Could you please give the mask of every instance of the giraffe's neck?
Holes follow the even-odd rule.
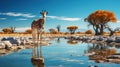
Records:
[[[42,18],[44,21],[45,22],[46,21],[46,17],[44,16],[42,16]]]

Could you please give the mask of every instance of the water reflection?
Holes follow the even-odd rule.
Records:
[[[68,39],[67,43],[73,45],[78,44],[78,41],[73,39],[72,37]]]
[[[73,38],[68,38],[67,41],[68,39],[67,43],[70,44],[77,44],[78,42],[87,43],[88,45],[88,46],[87,50],[84,50],[84,55],[88,56],[89,60],[93,60],[97,63],[106,62],[119,63],[120,65],[120,53],[118,51],[118,46],[120,43],[108,43],[106,42],[93,40],[89,41],[80,40],[76,40]]]
[[[57,43],[60,43],[60,38],[57,38]]]
[[[44,62],[44,57],[42,55],[42,47],[44,46],[48,46],[49,44],[47,41],[41,40],[40,39],[40,43],[35,44],[32,50],[32,56],[31,61],[34,66],[39,67],[45,67]]]
[[[110,48],[108,45],[104,44],[93,44],[92,46],[88,46],[88,50],[86,51],[85,52],[86,55],[87,53],[90,60],[96,60],[94,61],[98,63],[103,62],[112,62],[108,60],[111,59],[108,57],[112,56],[117,53],[117,49],[114,47]],[[112,60],[114,60],[113,58]]]
[[[31,61],[34,66],[39,67],[45,67],[44,62],[44,57],[42,55],[42,46],[41,45],[36,47],[34,45],[34,48],[32,50],[32,56]]]
[[[73,44],[78,44],[78,42],[73,40],[68,40],[67,43],[70,44],[75,45]]]
[[[49,40],[54,41],[55,38],[53,37],[49,37]]]
[[[52,41],[47,38],[48,39],[44,39],[48,42],[53,42],[48,46],[34,46],[34,48],[32,50],[32,54],[29,53],[31,53],[31,49],[22,50],[19,52],[11,54],[4,56],[0,56],[0,67],[18,67],[22,66],[17,64],[23,64],[22,67],[86,67],[90,66],[95,67],[97,65],[99,67],[119,67],[120,62],[120,52],[119,54],[120,49],[117,48],[112,45],[116,45],[114,44],[109,45],[107,44],[102,44],[102,42],[93,41],[93,40],[86,43],[85,40],[82,44],[81,41],[82,40],[67,39],[66,41],[63,37],[63,39],[60,39],[60,43],[56,42],[57,40],[57,38]],[[8,62],[12,60],[15,63],[11,62]],[[68,45],[71,44],[77,44],[75,45]],[[119,63],[119,64],[115,64],[115,63]],[[120,44],[119,42],[118,46]],[[31,62],[28,61],[32,60],[31,61]],[[22,62],[17,62],[20,61]],[[107,63],[110,62],[112,63]],[[69,43],[66,43],[67,42]],[[100,63],[101,62],[103,63]],[[34,65],[31,65],[32,64]]]
[[[88,47],[86,51],[85,49],[84,52],[83,58],[85,54],[87,57],[88,55],[89,60],[93,60],[97,63],[105,62],[120,63],[120,59],[118,58],[120,58],[117,51],[117,48],[113,46],[111,46],[105,43],[94,41],[95,42],[91,42],[91,44],[87,42],[85,43],[88,43]],[[42,55],[42,47],[44,46],[41,45],[36,47],[35,45],[33,49],[31,61],[34,66],[39,67],[45,67],[44,61],[44,57]],[[71,38],[72,39],[68,39],[66,40],[68,44],[79,44],[77,43],[81,41],[75,40]],[[57,43],[62,42],[64,41],[60,41],[60,38],[57,38]],[[54,40],[53,37],[52,40]],[[76,57],[78,57],[77,54]]]

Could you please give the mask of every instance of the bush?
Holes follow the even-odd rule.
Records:
[[[64,33],[65,35],[70,34],[70,32],[66,32]]]
[[[31,34],[32,32],[32,30],[30,29],[28,29],[24,32],[27,34]]]
[[[76,34],[84,34],[84,32],[76,32]]]
[[[84,33],[87,34],[92,34],[93,33],[92,30],[88,30]]]

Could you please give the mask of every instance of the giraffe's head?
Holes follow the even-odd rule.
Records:
[[[39,13],[41,14],[44,19],[48,13],[46,10],[41,10],[43,11]]]

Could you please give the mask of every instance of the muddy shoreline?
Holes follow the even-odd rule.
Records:
[[[32,44],[30,45],[23,45],[17,46],[13,46],[7,49],[0,49],[0,56],[3,56],[11,53],[14,52],[25,49],[29,49],[33,48],[34,45]]]

